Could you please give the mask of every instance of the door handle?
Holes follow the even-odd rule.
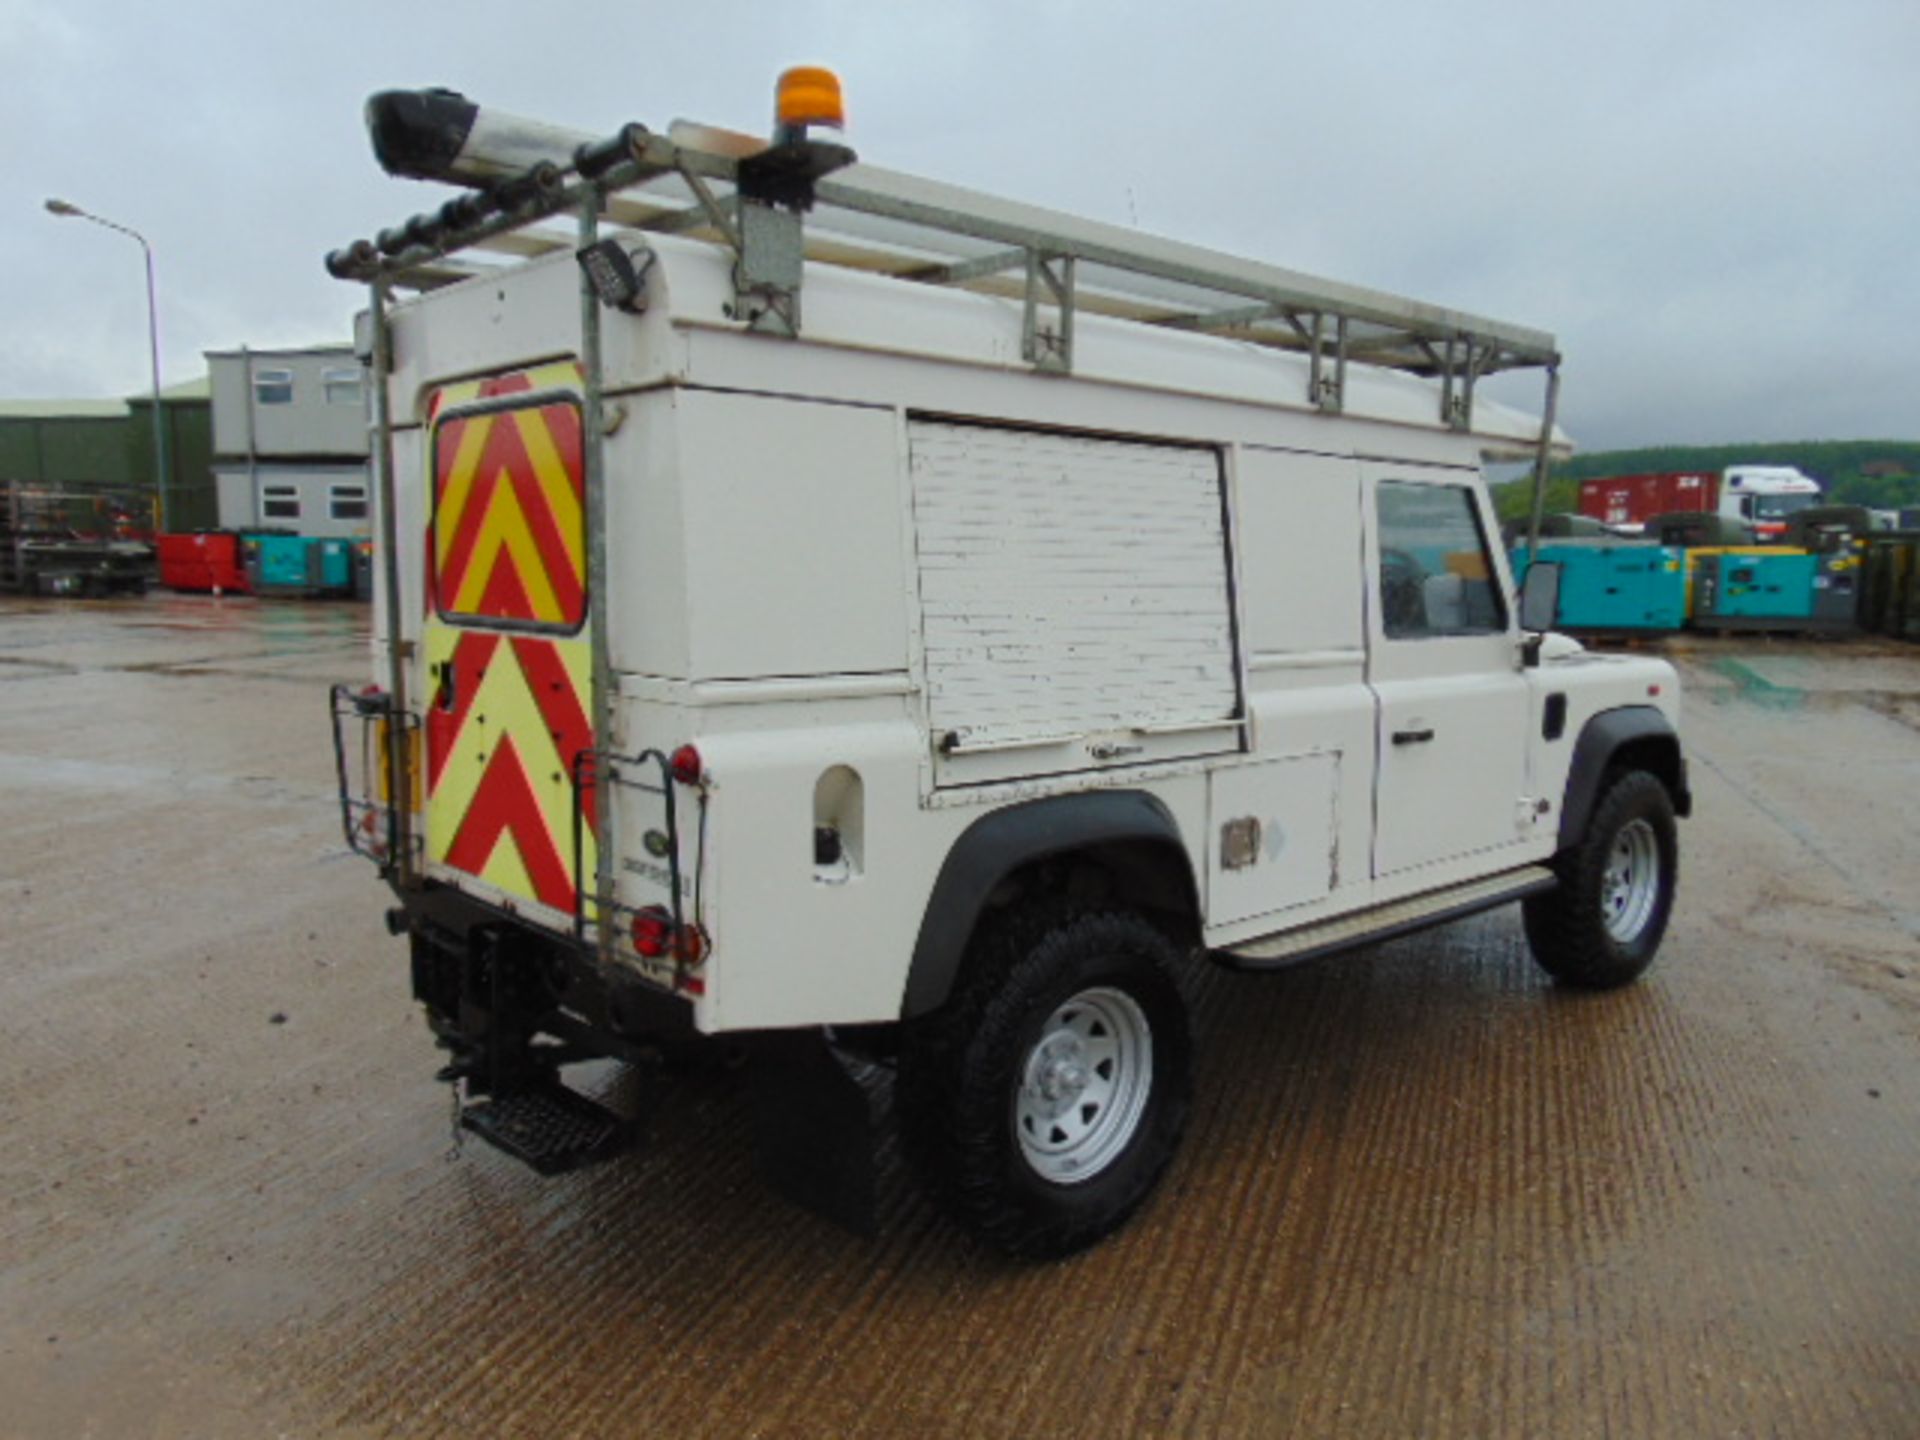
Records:
[[[432,668],[437,683],[434,703],[442,712],[451,712],[455,706],[456,675],[453,663],[449,660],[436,663]]]
[[[1431,727],[1417,730],[1399,730],[1392,733],[1392,743],[1397,746],[1426,743],[1434,740],[1435,732]]]

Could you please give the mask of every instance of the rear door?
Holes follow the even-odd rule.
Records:
[[[424,631],[426,786],[425,856],[428,875],[557,926],[571,922],[582,874],[593,874],[591,795],[587,796],[576,857],[573,776],[576,756],[592,748],[582,437],[579,369],[563,363],[443,387],[430,401],[428,447],[431,493]]]

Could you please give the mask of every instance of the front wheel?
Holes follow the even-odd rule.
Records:
[[[985,1240],[1015,1255],[1046,1259],[1073,1253],[1120,1227],[1146,1198],[1171,1160],[1184,1127],[1190,1090],[1190,1044],[1185,1008],[1171,972],[1179,957],[1174,944],[1140,917],[1116,911],[1026,915],[997,925],[974,946],[957,992],[940,1014],[910,1030],[901,1057],[900,1080],[906,1152],[940,1205]]]
[[[1608,989],[1632,982],[1652,963],[1668,924],[1677,878],[1677,835],[1672,799],[1660,779],[1640,770],[1621,774],[1604,793],[1579,844],[1556,859],[1559,887],[1523,902],[1524,928],[1537,962],[1558,981],[1577,988]]]

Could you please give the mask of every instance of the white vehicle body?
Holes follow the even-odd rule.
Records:
[[[328,257],[335,274],[367,280],[381,513],[375,687],[332,695],[345,827],[394,887],[414,985],[465,1101],[459,1123],[548,1174],[609,1157],[636,1127],[557,1080],[563,1065],[733,1036],[755,1055],[756,1145],[788,1193],[859,1225],[872,1218],[868,1098],[841,1061],[848,1048],[894,1067],[908,1159],[960,1220],[1015,1254],[1064,1255],[1122,1224],[1163,1173],[1184,1124],[1191,1042],[1175,970],[1194,959],[1267,969],[1521,899],[1530,946],[1556,980],[1597,989],[1629,982],[1652,961],[1668,920],[1687,793],[1674,670],[1660,660],[1593,654],[1549,630],[1556,565],[1531,568],[1523,630],[1481,460],[1554,450],[1558,354],[1549,335],[873,170],[808,135],[784,101],[775,144],[684,126],[669,140],[635,125]],[[390,92],[369,109],[383,162],[410,175],[465,175],[500,134],[515,165],[570,141],[444,92]],[[1526,366],[1549,373],[1545,422],[1475,397],[1478,379]],[[381,783],[353,799],[345,724],[355,717]],[[810,115],[833,113],[838,82],[812,69],[799,75]],[[453,257],[487,244],[521,259],[473,274]],[[529,227],[572,211],[574,237]]]
[[[889,1021],[901,1016],[909,965],[939,871],[962,831],[994,808],[1070,792],[1118,786],[1155,796],[1177,822],[1204,914],[1204,944],[1216,949],[1542,860],[1554,854],[1573,743],[1589,714],[1630,703],[1677,717],[1676,678],[1664,662],[1594,655],[1558,642],[1540,669],[1523,669],[1505,555],[1484,546],[1507,620],[1483,636],[1389,640],[1370,583],[1381,548],[1375,498],[1382,482],[1458,489],[1488,538],[1499,533],[1478,472],[1482,449],[1524,446],[1537,422],[1483,403],[1475,434],[1438,427],[1430,383],[1356,369],[1340,418],[1277,402],[1306,362],[1234,342],[1085,318],[1074,377],[1035,376],[1018,366],[1019,306],[827,269],[808,276],[807,336],[776,343],[727,322],[728,262],[714,247],[657,238],[645,315],[610,317],[604,394],[621,419],[607,442],[614,751],[698,745],[710,776],[704,843],[683,834],[683,873],[698,880],[710,949],[695,1021],[705,1031]],[[393,313],[403,562],[404,633],[417,640],[428,515],[425,404],[438,385],[577,354],[576,270],[564,254],[408,301]],[[638,908],[667,898],[640,838],[659,825],[656,796],[625,789],[614,818],[621,903]],[[1254,863],[1223,867],[1219,831],[1240,816],[1259,817],[1268,837]],[[431,875],[559,926],[564,919],[433,860]],[[858,837],[835,869],[814,864],[813,827],[834,820]],[[1563,738],[1540,738],[1547,693],[1568,696]],[[1140,609],[1138,596],[1189,589],[1182,605]],[[1425,727],[1433,743],[1395,747],[1393,733]],[[1089,616],[1084,633],[1051,633],[1077,612]]]

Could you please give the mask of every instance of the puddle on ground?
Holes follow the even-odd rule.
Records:
[[[1904,690],[1873,687],[1855,689],[1803,688],[1768,679],[1747,663],[1733,657],[1719,657],[1698,670],[1689,689],[1696,698],[1715,706],[1742,705],[1757,709],[1786,712],[1839,710],[1849,707],[1864,707],[1911,729],[1920,729],[1920,694]]]
[[[1773,710],[1797,710],[1806,707],[1810,693],[1797,687],[1779,685],[1763,676],[1742,660],[1729,656],[1721,656],[1710,662],[1709,670],[1733,682],[1731,689],[1714,688],[1707,696],[1716,703],[1738,702]],[[1845,701],[1851,698],[1844,692],[1823,694],[1820,699]]]

